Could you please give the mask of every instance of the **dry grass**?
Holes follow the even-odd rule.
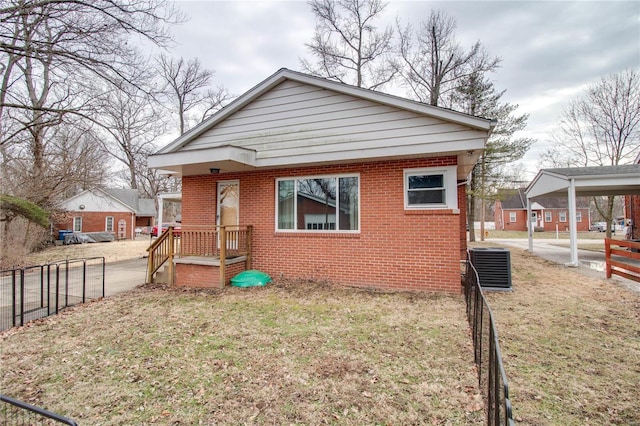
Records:
[[[2,335],[2,391],[8,394],[70,416],[83,425],[142,424],[482,424],[483,419],[462,297],[451,296],[388,294],[303,283],[282,283],[261,288],[245,289],[228,288],[217,292],[176,291],[159,288],[140,289],[71,310],[60,315]]]
[[[640,425],[640,388],[640,296],[603,279],[587,277],[572,269],[556,265],[517,249],[511,249],[514,292],[508,293],[488,293],[489,302],[496,319],[506,371],[510,381],[515,417],[518,424],[531,425]]]
[[[482,424],[463,301],[460,297],[377,293],[304,283],[280,284],[256,289],[229,288],[218,292],[185,292],[156,288],[141,289],[67,311],[59,316],[1,334],[0,387],[2,392],[70,416],[84,425],[147,424]],[[607,281],[581,275],[578,271],[550,263],[517,249],[511,249],[514,292],[488,294],[496,318],[517,424],[531,425],[640,425],[640,296]]]

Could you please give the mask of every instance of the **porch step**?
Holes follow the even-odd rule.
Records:
[[[168,284],[169,282],[168,278],[169,276],[168,266],[164,266],[164,267],[157,271],[154,276],[153,279],[153,283],[156,284]]]

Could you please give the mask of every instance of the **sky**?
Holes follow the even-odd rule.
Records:
[[[473,1],[390,1],[376,26],[394,25],[396,19],[416,25],[427,19],[432,9],[440,10],[457,20],[457,36],[462,47],[468,48],[478,40],[490,54],[502,58],[501,67],[490,76],[497,90],[505,90],[502,100],[519,106],[517,114],[529,114],[528,127],[519,136],[533,137],[537,141],[521,161],[527,179],[533,178],[538,170],[538,157],[551,143],[551,133],[568,102],[584,93],[587,88],[609,74],[633,68],[640,69],[640,1]],[[214,85],[223,85],[234,95],[241,95],[281,68],[301,71],[300,58],[313,59],[304,43],[311,42],[315,27],[315,17],[306,1],[177,1],[177,6],[189,17],[189,21],[173,29],[175,44],[170,54],[187,59],[198,58],[204,67],[215,71]],[[386,90],[401,96],[406,94],[404,88],[397,86]]]

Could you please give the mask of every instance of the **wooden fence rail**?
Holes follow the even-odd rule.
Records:
[[[606,278],[611,278],[612,275],[617,275],[640,283],[640,242],[636,241],[630,241],[609,239],[605,239],[606,276]],[[614,260],[613,256],[617,256]]]

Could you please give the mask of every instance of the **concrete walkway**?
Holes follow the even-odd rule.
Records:
[[[146,279],[147,257],[105,264],[105,296],[111,296],[134,288],[137,286],[145,283]]]
[[[533,254],[552,262],[565,265],[571,262],[571,255],[569,245],[569,240],[543,239],[534,239],[533,246]],[[578,249],[578,258],[580,265],[576,270],[579,272],[592,277],[606,279],[605,274],[605,268],[606,264],[604,252]],[[484,241],[498,245],[508,247],[514,247],[528,251],[528,239],[524,238],[504,239],[488,238]],[[614,275],[609,281],[614,282],[627,288],[633,291],[640,292],[640,283],[621,277]],[[596,244],[601,241],[604,244],[601,240],[585,239],[580,239],[577,241],[578,247],[582,244]]]

